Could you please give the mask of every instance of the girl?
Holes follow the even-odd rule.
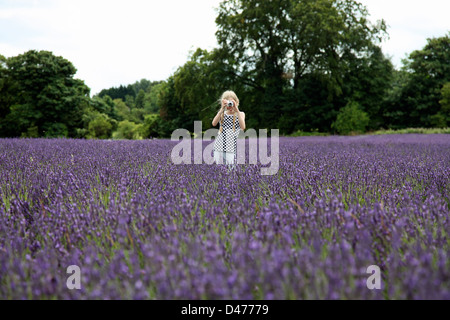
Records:
[[[221,108],[213,120],[212,125],[215,126],[220,122],[220,126],[219,133],[215,141],[214,148],[214,156],[216,164],[223,164],[224,162],[229,165],[234,165],[236,160],[237,140],[240,130],[245,130],[246,127],[245,122],[245,113],[239,111],[239,99],[233,91],[227,91],[222,94],[221,98],[219,101]],[[232,106],[228,106],[231,101]]]

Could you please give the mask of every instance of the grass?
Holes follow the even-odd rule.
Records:
[[[380,130],[373,132],[369,132],[368,134],[376,135],[389,134],[450,134],[450,128],[407,128],[405,129],[399,129],[395,130],[391,129],[384,130]]]
[[[373,131],[366,132],[364,135],[377,135],[400,134],[450,134],[450,128],[407,128],[405,129],[384,129]],[[314,136],[329,136],[333,134],[314,131],[306,132],[299,130],[291,134],[285,136],[290,137]],[[358,135],[361,133],[353,133],[349,135]]]
[[[331,135],[330,133],[326,133],[318,132],[317,130],[309,132],[306,132],[299,130],[295,132],[286,136],[293,137],[312,136],[327,136]]]

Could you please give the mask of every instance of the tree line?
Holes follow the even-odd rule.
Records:
[[[246,112],[247,127],[256,129],[277,128],[285,135],[297,132],[323,132],[344,134],[381,129],[399,129],[411,127],[447,127],[450,123],[450,33],[441,37],[428,39],[426,46],[409,54],[400,70],[396,70],[379,45],[388,36],[385,22],[381,20],[374,24],[369,21],[366,7],[354,0],[227,0],[220,4],[216,21],[218,47],[210,51],[199,48],[188,57],[188,61],[166,80],[154,82],[144,79],[129,85],[106,89],[91,98],[90,90],[82,80],[74,79],[76,70],[72,63],[47,51],[29,51],[16,57],[6,58],[0,55],[0,137],[55,137],[136,139],[154,137],[168,138],[173,130],[183,128],[193,131],[194,121],[202,120],[204,130],[211,128],[211,121],[220,106],[216,102],[224,90],[233,89],[240,98],[241,110]]]

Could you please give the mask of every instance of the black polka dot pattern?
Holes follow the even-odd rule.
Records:
[[[233,115],[229,115],[225,114],[223,125],[223,131],[219,133],[219,134],[215,141],[214,148],[215,151],[222,152],[236,153],[237,145],[237,138],[241,129],[237,115],[236,114],[235,121],[235,131],[233,131]]]

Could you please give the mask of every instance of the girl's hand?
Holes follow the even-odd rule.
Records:
[[[232,100],[234,103],[233,107],[233,111],[239,113],[238,104],[236,101]]]
[[[227,106],[227,101],[228,100],[224,99],[222,101],[222,109],[225,109]]]

